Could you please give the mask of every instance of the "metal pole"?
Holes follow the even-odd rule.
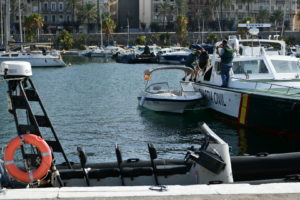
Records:
[[[19,0],[19,25],[20,39],[21,44],[23,41],[22,26],[22,22],[21,7],[21,0]],[[22,49],[22,46],[21,47]]]
[[[128,35],[127,42],[127,46],[129,46],[129,35],[130,33],[129,20],[127,16],[127,27]]]
[[[3,35],[4,31],[3,33],[3,11],[2,0],[0,0],[0,8],[1,14],[0,12],[0,17],[1,23],[0,21],[1,28],[0,26],[1,30],[1,44],[3,44],[4,40]]]
[[[99,9],[100,21],[100,38],[101,42],[100,40],[101,44],[101,47],[103,47],[103,41],[102,28],[102,18],[101,5]]]
[[[4,25],[5,29],[4,27],[5,33],[5,45],[6,51],[9,51],[9,47],[8,45],[10,38],[10,0],[6,0],[5,7],[6,5],[5,10],[5,27]]]

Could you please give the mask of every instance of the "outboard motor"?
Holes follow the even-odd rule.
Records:
[[[29,62],[21,61],[5,61],[1,63],[0,70],[0,76],[2,75],[5,79],[8,78],[15,77],[13,78],[20,77],[27,77],[32,76],[32,72],[31,65]]]

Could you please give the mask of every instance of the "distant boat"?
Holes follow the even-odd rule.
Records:
[[[49,44],[50,43],[10,43],[10,45],[18,46],[21,51],[17,51],[1,52],[0,55],[0,62],[7,61],[26,61],[30,63],[32,67],[61,67],[66,66],[59,52],[55,50],[51,50]]]

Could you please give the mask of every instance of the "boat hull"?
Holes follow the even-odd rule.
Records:
[[[42,58],[44,57],[38,58],[12,58],[8,57],[6,58],[0,58],[0,63],[2,63],[4,61],[26,61],[30,63],[32,67],[62,67],[66,66],[63,60],[62,60],[58,58]]]
[[[254,93],[227,88],[223,88],[204,84],[196,84],[196,88],[202,92],[208,101],[208,105],[209,109],[218,113],[218,117],[230,122],[264,131],[295,136],[299,137],[300,135],[298,124],[300,120],[300,100],[295,98],[290,98],[282,96],[273,96],[260,93]]]
[[[154,98],[150,98],[142,96],[143,97],[138,97],[139,103],[140,106],[148,109],[153,111],[162,112],[177,113],[181,114],[188,110],[193,110],[201,107],[201,105],[205,103],[204,102],[203,100],[198,98],[186,100],[163,99]]]

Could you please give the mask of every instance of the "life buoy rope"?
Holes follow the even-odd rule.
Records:
[[[7,146],[4,154],[4,158],[5,166],[10,175],[16,179],[22,182],[32,183],[33,182],[38,180],[42,178],[46,175],[50,168],[52,164],[52,155],[51,150],[47,143],[40,137],[36,135],[32,134],[25,134],[20,137],[18,136],[10,141]],[[14,162],[14,154],[18,147],[24,144],[30,144],[36,147],[41,154],[42,158],[42,160],[40,166],[36,169],[32,171],[25,172],[19,169]]]

